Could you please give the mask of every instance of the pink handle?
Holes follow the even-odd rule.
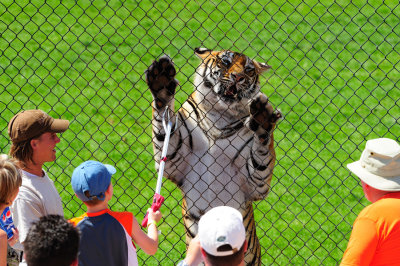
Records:
[[[155,193],[154,197],[153,198],[153,202],[151,206],[151,209],[155,212],[160,209],[160,206],[161,208],[163,201],[164,203],[165,198],[159,194]],[[147,212],[142,222],[142,227],[147,227],[148,217],[148,212]]]

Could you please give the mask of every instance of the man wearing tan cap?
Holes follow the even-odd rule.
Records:
[[[355,221],[348,245],[342,260],[341,265],[400,265],[400,146],[395,140],[384,138],[367,140],[366,146],[361,156],[360,160],[347,165],[350,170],[360,178],[365,196],[372,204],[363,209]]]
[[[14,248],[19,251],[23,251],[23,247],[21,243],[24,242],[31,224],[43,216],[51,214],[55,214],[63,216],[63,209],[61,199],[55,187],[53,182],[42,168],[44,163],[56,160],[56,145],[61,141],[56,133],[61,133],[68,129],[70,121],[53,118],[46,113],[40,110],[27,110],[19,113],[12,118],[8,125],[8,133],[11,139],[12,143],[10,151],[10,155],[17,160],[17,164],[22,170],[22,185],[17,197],[11,207],[13,220],[15,225],[19,231],[19,237],[20,243],[15,244]]]

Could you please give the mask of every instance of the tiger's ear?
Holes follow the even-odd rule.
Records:
[[[205,48],[195,48],[195,52],[198,57],[203,60],[203,61],[211,56],[211,54],[212,50]]]
[[[258,75],[259,74],[261,74],[268,70],[272,68],[272,67],[266,64],[255,61],[253,61],[256,67]]]

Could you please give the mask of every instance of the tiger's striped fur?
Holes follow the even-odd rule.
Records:
[[[243,214],[248,244],[245,260],[247,265],[261,265],[260,245],[256,233],[252,202],[266,197],[269,191],[275,160],[273,133],[277,120],[281,117],[281,112],[273,110],[266,96],[260,92],[259,75],[271,67],[252,60],[243,54],[230,51],[213,51],[206,49],[196,49],[195,51],[202,61],[196,72],[194,81],[195,91],[177,112],[177,126],[171,135],[164,175],[180,188],[183,194],[182,212],[187,236],[187,244],[197,233],[197,224],[201,216],[212,207],[227,205],[237,209]],[[152,64],[146,72],[147,83],[153,95],[153,140],[155,161],[158,169],[165,134],[162,124],[162,115],[167,105],[170,110],[174,110],[174,95],[178,82],[174,79],[176,71],[171,60],[165,56]]]

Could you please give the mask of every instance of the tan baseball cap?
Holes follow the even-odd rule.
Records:
[[[41,110],[27,110],[19,113],[14,116],[10,121],[8,125],[8,133],[13,143],[17,143],[36,137],[37,137],[46,132],[50,132],[59,133],[63,132],[67,130],[69,126],[69,120],[55,119],[43,111]]]

